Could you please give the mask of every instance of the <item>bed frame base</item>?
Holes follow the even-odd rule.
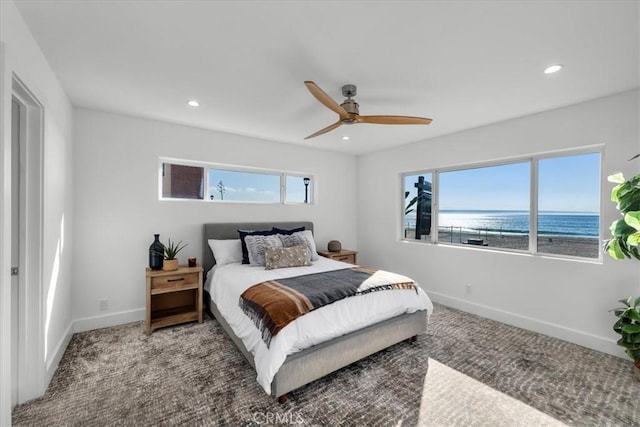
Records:
[[[278,397],[278,402],[283,403],[287,400],[287,393],[381,350],[405,340],[417,340],[417,335],[426,331],[427,321],[427,311],[419,311],[414,313],[401,315],[311,347],[299,352],[289,355],[272,381],[271,395]],[[215,304],[207,295],[206,301],[210,311],[255,370],[255,363],[252,355],[245,347],[241,340],[237,338]]]

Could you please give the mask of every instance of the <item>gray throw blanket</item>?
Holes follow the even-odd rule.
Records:
[[[261,333],[264,341],[269,348],[272,337],[295,319],[309,312],[342,299],[375,291],[397,289],[411,289],[417,292],[415,283],[401,276],[402,280],[377,279],[373,285],[363,287],[366,281],[372,278],[377,271],[360,267],[312,274],[262,282],[249,288],[241,295],[239,304],[242,309],[252,320]]]

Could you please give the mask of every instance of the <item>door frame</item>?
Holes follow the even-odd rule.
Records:
[[[11,131],[10,127],[11,119],[11,97],[7,95],[11,90],[11,81],[7,59],[5,43],[0,42],[0,108],[0,132],[0,150],[3,154],[0,158],[0,186],[2,206],[0,210],[0,425],[11,425],[11,336],[12,332],[11,325],[11,278],[10,274],[11,246],[9,239],[3,237],[11,235],[11,196],[10,192],[11,166]]]
[[[0,200],[2,204],[0,211],[0,425],[11,425],[11,335],[12,331],[11,318],[11,132],[11,102],[14,97],[25,105],[26,114],[25,182],[25,206],[26,218],[21,218],[25,230],[20,269],[20,317],[22,321],[19,330],[21,344],[20,353],[25,356],[19,363],[19,375],[18,404],[40,396],[45,393],[45,344],[43,282],[44,174],[44,108],[27,86],[14,74],[7,45],[0,41],[0,133]]]
[[[18,362],[18,403],[22,403],[43,395],[45,390],[45,346],[43,280],[43,241],[44,217],[43,213],[44,197],[44,107],[22,81],[14,74],[12,78],[12,99],[16,99],[21,105],[20,136],[21,154],[25,170],[21,171],[23,200],[21,200],[20,244],[19,303],[18,312],[19,322],[19,347],[18,351],[21,356]]]

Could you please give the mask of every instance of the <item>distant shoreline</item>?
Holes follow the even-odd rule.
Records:
[[[505,233],[473,232],[452,233],[441,230],[438,235],[440,243],[469,246],[479,246],[489,248],[507,249],[529,251],[529,234],[509,234]],[[546,254],[563,255],[597,259],[602,249],[599,237],[585,236],[547,235],[540,234],[537,243],[537,253]],[[405,240],[412,240],[415,230],[414,228],[405,228]],[[429,236],[423,236],[423,240],[429,240]]]

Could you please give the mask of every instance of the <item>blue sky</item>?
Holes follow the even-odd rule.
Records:
[[[513,164],[455,171],[443,172],[439,174],[440,184],[439,201],[441,210],[529,210],[530,198],[530,162],[522,162]],[[600,194],[600,153],[559,157],[539,160],[539,210],[544,211],[583,212],[599,212]],[[416,175],[405,177],[405,188],[413,193],[408,199],[416,194],[413,185],[416,181]],[[425,179],[431,178],[425,175]]]
[[[221,195],[217,187],[218,183],[222,181],[225,188],[224,195],[224,200],[233,201],[251,201],[280,203],[280,174],[269,174],[233,171],[217,169],[209,169],[209,191],[205,197],[208,198],[212,193],[214,196],[214,200],[221,200]],[[305,195],[304,181],[302,177],[287,175],[287,192],[286,201],[290,203],[303,203]],[[309,187],[309,195],[311,195],[311,184]]]

